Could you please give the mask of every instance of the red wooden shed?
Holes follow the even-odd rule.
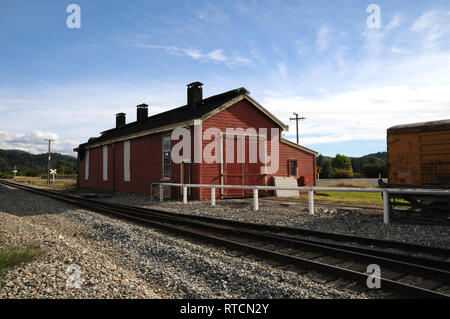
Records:
[[[148,104],[137,105],[137,121],[126,124],[125,113],[116,114],[116,127],[101,133],[100,137],[92,138],[74,150],[78,153],[78,187],[146,194],[151,192],[152,183],[166,182],[200,184],[247,185],[273,185],[273,176],[295,177],[301,185],[316,185],[316,152],[284,139],[280,134],[289,128],[252,98],[244,87],[203,99],[202,94],[202,83],[195,82],[188,85],[187,94],[187,105],[148,117]],[[188,145],[192,152],[181,151],[182,161],[175,161],[172,154],[177,143],[183,141],[185,137],[175,141],[171,133],[180,128],[189,134]],[[250,196],[245,190],[226,189],[215,194],[219,197]],[[192,199],[211,199],[209,190],[194,188],[190,193]],[[214,155],[214,161],[206,159],[204,154]],[[271,150],[278,145],[278,152]]]

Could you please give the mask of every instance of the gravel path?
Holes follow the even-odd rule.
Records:
[[[28,264],[16,267],[0,280],[0,298],[71,298],[75,297],[100,298],[287,298],[371,298],[381,296],[376,292],[365,294],[351,288],[342,288],[346,283],[341,281],[324,283],[321,278],[310,273],[301,275],[272,264],[243,256],[222,248],[204,244],[192,239],[182,238],[168,233],[71,207],[53,200],[0,186],[0,236],[11,242],[20,240],[38,243],[43,252],[38,259]],[[67,274],[65,269],[72,264],[80,265],[82,285],[80,289],[66,287]]]

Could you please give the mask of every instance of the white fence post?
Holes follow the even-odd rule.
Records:
[[[314,215],[314,191],[310,189],[308,191],[309,210],[309,214],[311,215]]]
[[[389,218],[390,220],[389,211],[389,193],[385,190],[383,190],[383,204],[384,220],[384,224],[389,224]]]
[[[160,198],[160,202],[163,202],[163,186],[161,183],[159,189],[160,187],[160,195],[159,193]]]
[[[253,208],[256,212],[257,211],[259,210],[258,195],[258,190],[259,189],[255,188],[253,190]]]
[[[215,200],[215,187],[211,187],[211,206],[215,206],[216,205]]]
[[[185,186],[183,186],[183,202],[184,204],[187,203],[187,187]]]

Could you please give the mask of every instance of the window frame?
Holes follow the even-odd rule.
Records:
[[[288,159],[288,177],[298,177],[298,160],[296,159]],[[295,173],[293,176],[292,171],[292,163],[295,163]]]
[[[172,148],[171,141],[171,135],[162,135],[162,179],[165,180],[170,180],[171,176],[171,167],[172,169],[171,160],[171,146]],[[165,161],[164,163],[165,157],[164,155],[165,151],[164,145],[165,143],[165,139],[169,139],[169,144],[170,146],[168,152],[169,152],[168,171],[167,175],[166,177],[165,165]]]

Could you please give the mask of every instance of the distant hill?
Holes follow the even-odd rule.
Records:
[[[356,173],[363,174],[368,177],[377,177],[378,172],[384,173],[383,175],[387,174],[387,165],[386,167],[387,159],[387,152],[376,152],[378,153],[373,153],[359,157],[351,157],[353,172]],[[372,165],[372,169],[368,168]]]
[[[360,157],[361,159],[365,158],[374,157],[384,161],[387,161],[387,152],[376,152],[378,153],[373,153]]]
[[[361,160],[373,158],[376,158],[386,162],[387,160],[387,152],[376,152],[378,153],[373,153],[369,154],[359,157],[350,157],[350,159],[355,160]],[[333,157],[326,156],[322,155],[318,155],[325,159],[332,159]],[[344,153],[343,155],[345,155]]]
[[[35,155],[24,151],[16,150],[0,150],[0,172],[11,172],[15,166],[19,170],[19,174],[22,171],[45,172],[47,171],[47,163],[48,165],[47,153]],[[57,153],[51,153],[51,166],[58,169],[58,173],[63,173],[70,174],[76,172],[77,159],[72,156],[64,155]]]

